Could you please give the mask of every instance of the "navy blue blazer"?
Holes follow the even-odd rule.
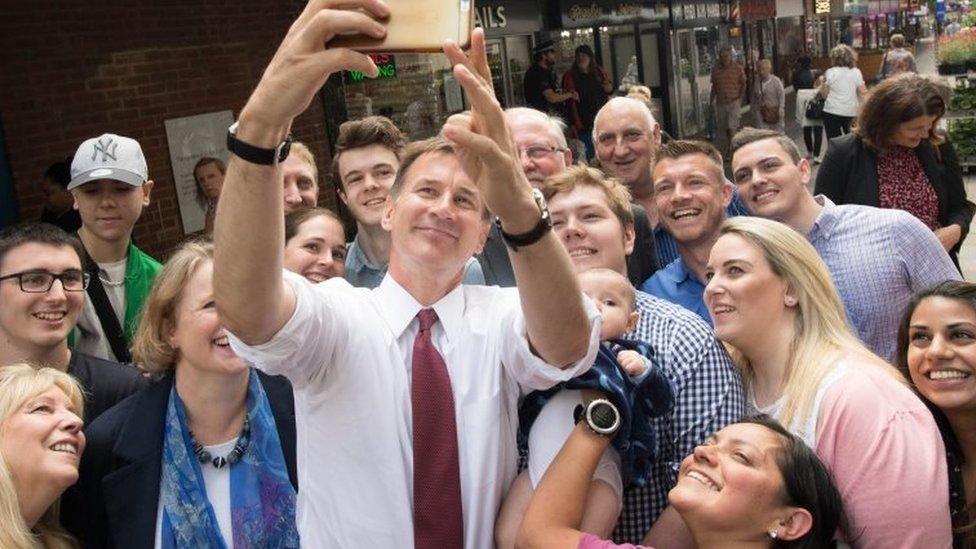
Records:
[[[153,548],[159,499],[165,416],[174,376],[167,375],[155,383],[124,400],[103,414],[85,430],[87,444],[81,460],[79,482],[63,495],[61,503],[61,521],[64,527],[81,542],[83,547],[102,548],[113,547],[129,549]],[[290,382],[280,376],[270,376],[257,372],[268,397],[277,427],[290,480],[297,491],[296,450],[296,434],[293,393]]]

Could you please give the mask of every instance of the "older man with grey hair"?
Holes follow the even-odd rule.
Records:
[[[505,110],[505,114],[519,152],[522,169],[530,183],[538,188],[546,178],[562,171],[574,161],[564,133],[566,126],[559,118],[531,108],[516,107]],[[631,282],[636,288],[659,268],[654,240],[654,231],[647,221],[648,217],[642,206],[634,204],[633,209],[635,220],[635,243],[634,252],[628,256],[628,271]],[[486,285],[514,286],[515,279],[507,249],[497,228],[493,226],[483,251],[478,257],[485,277]]]

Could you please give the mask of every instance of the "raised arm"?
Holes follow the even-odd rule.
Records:
[[[526,234],[540,222],[540,211],[533,198],[532,189],[521,168],[518,152],[499,103],[495,99],[484,49],[484,33],[477,28],[472,35],[471,55],[467,57],[453,42],[445,45],[445,52],[454,65],[454,72],[472,106],[471,116],[452,116],[445,125],[443,134],[457,146],[462,167],[477,184],[490,211],[499,217],[505,232],[511,234]],[[547,231],[541,240],[510,253],[530,343],[537,354],[550,364],[567,367],[585,356],[588,348],[590,326],[583,303],[583,295],[576,279],[568,253],[552,231]]]
[[[525,549],[577,549],[582,533],[579,529],[592,477],[600,458],[611,442],[610,438],[597,435],[591,432],[582,423],[577,425],[548,469],[531,499],[518,534],[516,546]]]
[[[283,189],[279,167],[256,164],[231,156],[215,220],[215,246],[214,277],[215,299],[225,326],[246,343],[253,345],[266,342],[285,324],[295,309],[295,295],[282,278],[284,232],[283,223]],[[337,34],[356,32],[380,38],[386,32],[383,26],[365,14],[351,10],[362,8],[380,17],[390,13],[382,0],[311,0],[288,32],[238,118],[237,138],[251,146],[267,149],[275,149],[288,135],[293,119],[304,111],[331,73],[344,69],[359,70],[374,76],[378,71],[368,56],[343,48],[327,48],[323,45]]]

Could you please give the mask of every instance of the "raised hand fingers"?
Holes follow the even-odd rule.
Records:
[[[462,87],[468,100],[472,106],[472,111],[474,115],[473,123],[494,139],[499,140],[505,130],[504,114],[494,95],[491,84],[476,76],[465,65],[459,65],[454,67],[454,73]]]
[[[463,52],[459,45],[452,40],[446,41],[443,48],[444,53],[448,58],[452,65],[461,65],[467,68],[471,73],[476,75],[487,82],[491,82],[491,74],[487,61],[483,28],[477,28],[472,32],[471,39],[471,46],[468,53]],[[489,86],[492,96],[494,96],[494,89]]]
[[[379,38],[385,35],[386,30],[384,25],[364,13],[355,11],[337,10],[320,10],[309,21],[306,30],[302,35],[308,47],[321,49],[330,40],[338,34],[359,34]]]
[[[390,12],[388,7],[384,1],[380,0],[310,0],[303,11],[293,25],[293,27],[300,27],[306,25],[315,15],[323,10],[350,10],[361,9],[373,15],[378,18],[384,18],[388,16]]]
[[[340,67],[346,70],[359,71],[372,78],[378,76],[379,71],[374,62],[368,55],[346,48],[334,48],[332,49],[327,49],[316,54],[317,60],[323,68],[327,68]]]

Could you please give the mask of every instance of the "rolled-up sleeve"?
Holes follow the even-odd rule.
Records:
[[[590,328],[588,347],[586,355],[569,367],[564,369],[546,362],[531,350],[524,318],[516,292],[512,292],[512,304],[507,304],[499,325],[502,330],[502,361],[504,366],[520,386],[523,392],[548,389],[560,382],[573,378],[585,372],[594,362],[599,345],[599,336],[602,319],[594,305],[587,299],[582,299]]]

